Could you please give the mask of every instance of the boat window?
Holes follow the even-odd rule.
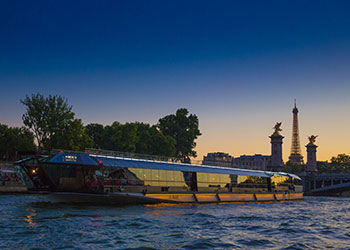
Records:
[[[217,186],[224,187],[228,184],[231,183],[231,179],[229,174],[224,174],[206,173],[198,172],[197,175],[197,179],[198,187],[202,187]]]
[[[231,175],[231,183],[232,187],[245,187],[243,188],[249,187],[253,187],[255,188],[260,187],[258,188],[266,187],[268,182],[268,178],[264,177],[249,176],[237,175]]]
[[[181,187],[186,185],[184,179],[182,172],[178,171],[163,170],[153,169],[145,169],[129,168],[130,171],[134,173],[137,178],[143,181],[144,181],[144,185],[157,186],[177,186]]]
[[[104,173],[104,179],[105,183],[108,183],[108,185],[142,185],[145,183],[137,176],[145,174],[142,172],[134,172],[130,170],[132,169],[122,168],[112,168],[114,169],[109,169],[109,171],[103,171]]]
[[[271,179],[271,183],[275,184],[276,186],[279,185],[289,185],[287,184],[292,182],[292,178],[283,176],[272,176]]]

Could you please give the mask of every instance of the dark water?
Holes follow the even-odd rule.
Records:
[[[310,198],[306,197],[304,202],[256,203],[243,204],[195,205],[168,206],[170,205],[115,207],[89,206],[55,205],[46,202],[45,196],[31,195],[0,195],[0,249],[328,249],[350,249],[350,198]]]

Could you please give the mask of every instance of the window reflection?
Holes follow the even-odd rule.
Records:
[[[187,172],[168,170],[149,169],[131,168],[111,168],[108,173],[104,175],[104,176],[114,180],[113,184],[118,185],[139,185],[163,187],[187,187],[191,190],[196,190],[196,188],[208,188],[213,187],[228,188],[229,192],[233,188],[245,187],[263,188],[268,186],[268,178],[264,177],[248,176],[228,174],[207,173],[197,172],[196,175],[195,183],[191,182],[191,173]],[[280,176],[274,176],[270,178],[272,186],[284,185],[284,183],[290,183],[294,180],[288,177]],[[193,184],[197,187],[193,187],[192,187]]]

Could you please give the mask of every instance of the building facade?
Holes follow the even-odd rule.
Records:
[[[240,157],[234,158],[234,166],[237,168],[245,169],[262,170],[267,170],[268,166],[270,165],[271,157],[271,156],[264,155],[258,154],[254,154],[256,155],[241,155]]]
[[[217,166],[229,167],[233,167],[232,162],[233,164],[233,157],[230,155],[226,153],[220,152],[216,152],[214,153],[208,153],[206,157],[205,155],[203,158],[202,165]]]
[[[214,153],[208,153],[206,157],[205,155],[203,158],[202,164],[204,165],[217,166],[237,168],[245,169],[262,170],[266,170],[269,165],[271,160],[271,156],[261,155],[262,154],[250,155],[241,155],[240,157],[236,157],[236,158],[226,153],[220,152],[216,152]]]

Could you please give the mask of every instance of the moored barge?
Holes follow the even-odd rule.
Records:
[[[120,205],[133,204],[176,203],[208,203],[231,202],[257,202],[295,200],[303,199],[302,187],[299,183],[300,177],[287,173],[229,168],[213,166],[188,164],[144,157],[143,159],[135,158],[123,153],[96,150],[82,153],[76,152],[61,152],[51,155],[41,155],[28,158],[15,163],[20,167],[22,174],[26,176],[28,189],[32,192],[48,194],[52,202],[112,204]]]

